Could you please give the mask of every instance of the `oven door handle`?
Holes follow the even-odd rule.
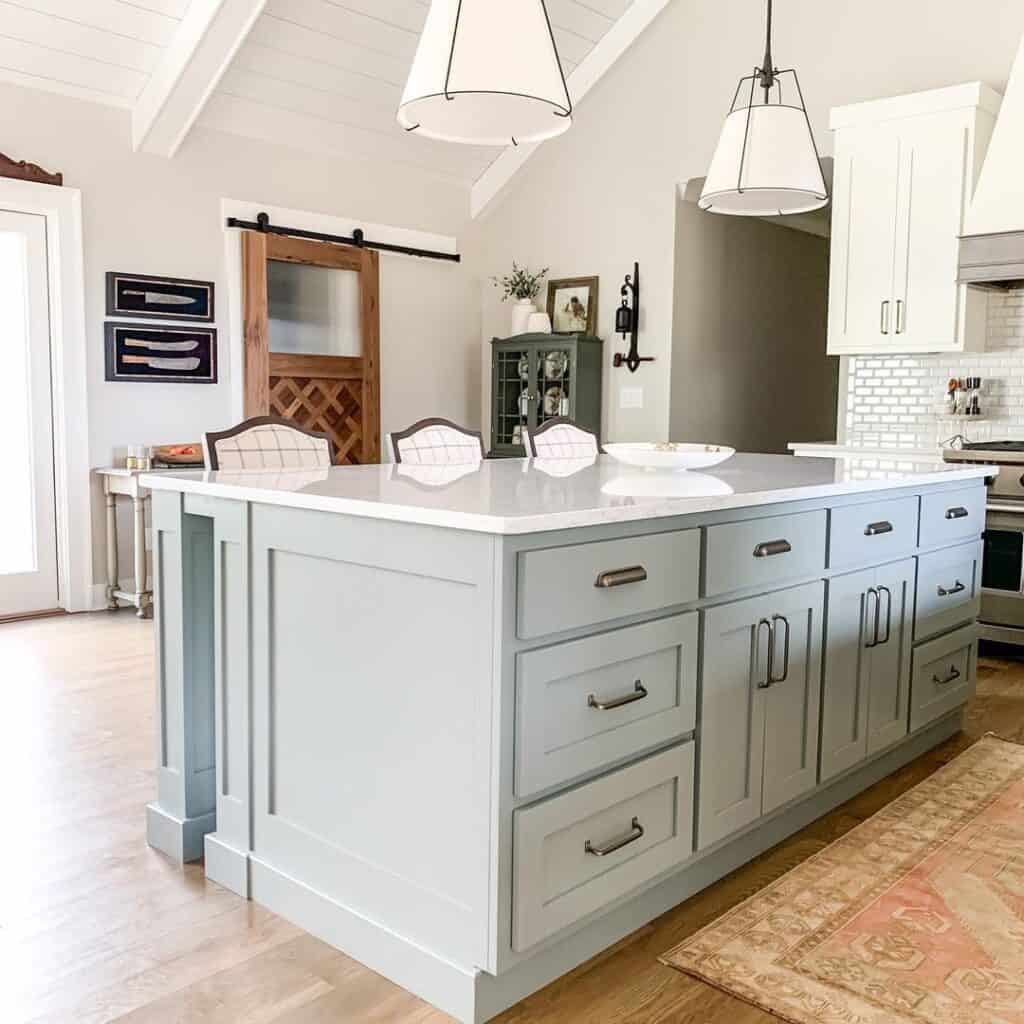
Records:
[[[1024,515],[1024,502],[1013,504],[1003,504],[988,502],[986,505],[986,512],[998,512],[1015,514],[1020,515]]]

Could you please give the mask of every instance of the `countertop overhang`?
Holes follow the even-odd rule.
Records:
[[[487,460],[477,467],[374,465],[319,469],[162,472],[141,477],[141,484],[155,491],[177,491],[227,499],[494,534],[513,535],[644,520],[961,481],[965,483],[996,473],[994,466],[902,462],[899,469],[886,468],[877,458],[820,459],[775,455],[738,454],[710,470],[679,472],[637,470],[602,455],[592,460]]]

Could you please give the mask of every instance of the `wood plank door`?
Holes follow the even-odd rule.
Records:
[[[380,461],[379,306],[379,263],[376,251],[253,231],[245,231],[242,237],[245,377],[245,416],[278,415],[309,429],[326,433],[335,443],[337,464],[362,464]]]

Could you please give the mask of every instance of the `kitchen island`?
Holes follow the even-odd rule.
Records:
[[[142,480],[152,490],[159,727],[158,795],[147,811],[148,842],[179,860],[205,859],[208,877],[270,908],[460,1019],[485,1021],[953,734],[974,685],[986,466],[924,463],[887,471],[862,461],[740,455],[702,473],[642,472],[611,461],[495,460],[476,467],[367,466],[314,470],[162,473]]]

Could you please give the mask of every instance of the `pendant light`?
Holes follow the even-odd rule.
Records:
[[[796,71],[775,69],[772,57],[772,0],[768,0],[766,49],[762,65],[740,80],[698,203],[707,212],[760,217],[810,212],[828,204],[828,193]],[[763,97],[754,96],[757,89],[763,90]],[[784,80],[789,86],[784,96]]]
[[[571,123],[572,106],[544,0],[432,0],[398,111],[398,121],[407,131],[431,138],[461,143],[500,146],[545,140],[566,131]]]

